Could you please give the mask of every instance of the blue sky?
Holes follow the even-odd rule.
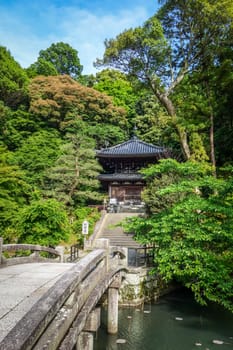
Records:
[[[0,0],[0,45],[8,48],[15,59],[18,62],[25,68],[36,61],[40,50],[48,48],[53,43],[62,41],[70,45],[77,50],[81,63],[84,67],[83,73],[88,74],[96,72],[93,63],[97,57],[101,58],[104,51],[104,40],[107,38],[113,38],[125,29],[142,25],[144,21],[154,14],[158,7],[157,0],[106,0],[102,1],[98,0],[25,0]]]

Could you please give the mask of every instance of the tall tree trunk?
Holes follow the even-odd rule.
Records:
[[[187,132],[183,128],[176,124],[174,124],[178,133],[183,154],[186,160],[189,160],[191,156],[190,152],[190,148],[188,142],[187,136]]]
[[[215,154],[214,135],[214,117],[213,108],[211,102],[211,94],[208,82],[206,80],[205,84],[207,93],[207,97],[209,106],[210,114],[209,118],[210,120],[210,129],[209,133],[210,147],[210,158],[213,168],[213,174],[216,178],[216,159]]]
[[[214,136],[214,117],[213,112],[211,109],[210,118],[210,156],[211,162],[213,166],[213,174],[216,178],[216,162],[215,153]]]
[[[154,92],[156,96],[159,100],[160,102],[166,110],[170,117],[172,118],[173,124],[177,131],[179,138],[183,154],[186,160],[187,160],[191,157],[190,146],[189,148],[187,133],[184,128],[179,125],[178,124],[176,120],[176,113],[175,108],[172,102],[168,96],[167,95],[167,94],[162,93],[157,89],[153,89]]]

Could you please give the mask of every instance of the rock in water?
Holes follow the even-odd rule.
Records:
[[[216,344],[221,345],[225,343],[221,340],[213,340],[213,343]]]
[[[118,344],[122,344],[126,343],[126,340],[124,339],[117,339],[116,342]]]
[[[184,319],[181,317],[175,317],[175,320],[182,321]]]

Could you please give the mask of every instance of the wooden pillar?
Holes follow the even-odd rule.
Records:
[[[76,346],[76,350],[93,350],[94,348],[94,334],[91,332],[81,332],[79,336],[78,337]]]
[[[118,288],[111,288],[111,286],[108,290],[108,314],[107,329],[109,334],[116,334],[118,331],[118,300],[119,296],[118,292]]]

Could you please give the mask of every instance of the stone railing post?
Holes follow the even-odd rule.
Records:
[[[93,333],[89,332],[81,332],[79,336],[78,337],[76,346],[76,350],[93,350],[94,348],[94,337]]]
[[[127,268],[128,264],[128,248],[124,247],[122,247],[122,249],[124,252],[125,256],[124,258],[120,260],[120,265],[126,266]]]
[[[65,262],[64,256],[64,252],[65,248],[62,246],[58,246],[55,248],[60,254],[60,261],[61,263]]]
[[[1,266],[2,258],[2,251],[3,239],[4,238],[0,237],[0,264]]]
[[[114,281],[113,281],[108,289],[108,313],[107,326],[107,330],[109,334],[116,334],[118,331],[118,306],[119,294],[119,290],[121,283],[121,276],[117,275]]]
[[[100,321],[101,315],[101,311],[100,307],[98,307],[93,310],[89,315],[86,322],[85,326],[83,330],[78,337],[76,345],[76,350],[93,350],[94,348],[94,335],[97,331],[100,326],[101,320]]]
[[[94,249],[105,249],[106,251],[106,268],[108,272],[109,268],[109,239],[103,238],[101,238],[96,240],[94,245]]]
[[[109,288],[108,291],[108,314],[107,329],[109,334],[116,334],[118,331],[118,300],[119,298],[118,289],[114,288]]]

